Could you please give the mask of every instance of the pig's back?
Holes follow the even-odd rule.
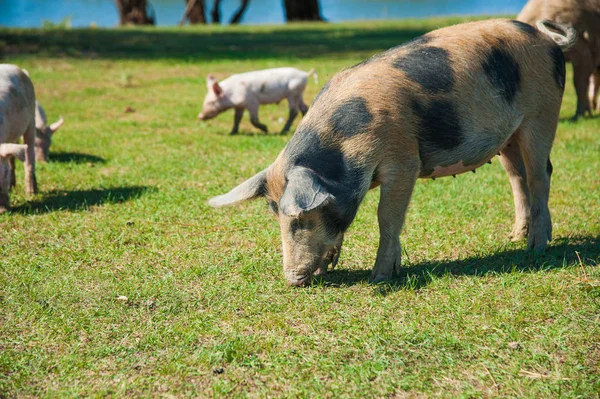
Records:
[[[338,144],[350,156],[360,158],[363,163],[395,148],[417,145],[423,165],[422,177],[428,176],[435,166],[445,163],[462,161],[466,164],[477,164],[491,158],[525,119],[543,112],[558,113],[564,86],[564,58],[558,46],[532,26],[515,21],[491,20],[458,25],[433,31],[401,46],[391,49],[334,76],[318,95],[298,129],[318,131],[323,140]],[[342,144],[346,141],[360,141],[360,145]]]
[[[17,66],[9,64],[0,64],[0,124],[2,124],[2,133],[3,137],[0,137],[0,142],[12,142],[18,139],[22,135],[29,125],[35,118],[35,95],[33,85],[29,77]]]
[[[294,79],[302,78],[306,79],[306,72],[290,67],[283,67],[247,72],[233,75],[222,82],[231,81],[248,83],[246,82],[258,82],[262,83],[275,81],[284,82]]]

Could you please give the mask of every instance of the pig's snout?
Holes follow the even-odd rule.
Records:
[[[202,121],[206,120],[207,118],[207,116],[205,114],[201,113],[199,113],[197,117],[197,120]]]
[[[311,274],[307,268],[306,273],[291,271],[285,271],[285,275],[288,285],[296,287],[301,287],[310,285],[311,281]]]

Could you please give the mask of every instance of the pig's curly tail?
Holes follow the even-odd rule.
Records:
[[[536,25],[539,31],[549,36],[563,51],[567,50],[574,45],[577,40],[577,31],[570,25],[547,20],[537,20]]]

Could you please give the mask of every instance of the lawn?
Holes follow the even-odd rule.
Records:
[[[40,193],[31,198],[24,197],[22,167],[17,172],[18,184],[11,197],[13,211],[0,216],[0,397],[380,397],[403,398],[440,397],[599,398],[600,381],[600,117],[569,123],[576,107],[571,68],[554,149],[550,207],[554,222],[554,239],[545,255],[527,253],[524,242],[513,243],[507,238],[514,216],[509,182],[497,159],[474,174],[418,182],[403,231],[403,276],[389,284],[371,285],[367,282],[377,249],[377,189],[368,195],[350,229],[338,268],[307,289],[288,288],[283,277],[279,229],[263,200],[217,211],[209,207],[206,199],[226,191],[271,163],[292,135],[262,134],[250,124],[246,113],[239,136],[227,136],[233,121],[232,110],[209,122],[196,122],[206,89],[205,76],[211,72],[221,79],[235,72],[282,66],[318,69],[319,83],[309,82],[304,97],[309,103],[332,74],[377,52],[459,19],[435,19],[387,22],[253,27],[221,27],[134,29],[20,30],[0,29],[0,53],[5,61],[28,69],[51,122],[63,115],[66,121],[52,143],[50,163],[36,165]],[[261,119],[274,133],[280,130],[287,116],[286,104],[261,106]]]

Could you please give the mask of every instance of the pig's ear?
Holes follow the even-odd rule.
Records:
[[[221,96],[223,92],[223,91],[218,82],[215,82],[212,87],[213,92],[218,96]]]
[[[326,204],[334,198],[313,171],[303,167],[295,167],[287,174],[288,182],[279,203],[279,207],[283,214],[290,217],[297,217],[306,212],[310,211]]]
[[[64,122],[64,120],[62,116],[60,116],[59,120],[56,122],[50,125],[49,127],[53,134],[54,133],[60,128],[60,127]]]
[[[0,145],[0,158],[6,158],[15,157],[24,162],[25,160],[25,156],[27,148],[27,145],[13,144],[5,143]]]
[[[209,205],[213,207],[221,207],[230,205],[259,197],[264,196],[266,192],[266,181],[267,169],[262,171],[238,186],[226,194],[211,198],[209,201]]]
[[[207,85],[208,89],[213,91],[217,96],[221,96],[223,92],[223,91],[215,77],[212,74],[207,76]]]

